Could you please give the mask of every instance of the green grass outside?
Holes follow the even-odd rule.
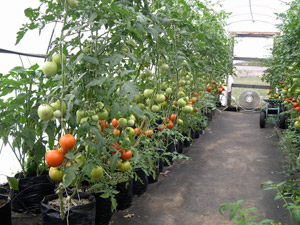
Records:
[[[260,77],[244,77],[240,78],[234,77],[234,83],[239,84],[249,84],[264,85],[268,85],[268,83],[264,82],[262,82]],[[242,92],[249,89],[243,88],[238,88],[234,87],[233,89],[232,87],[232,105],[236,105],[236,102],[238,102],[239,97]],[[266,89],[251,89],[258,92],[261,98],[267,98],[268,96],[268,90]]]

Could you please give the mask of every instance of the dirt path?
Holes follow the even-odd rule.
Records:
[[[205,134],[195,141],[191,147],[184,149],[184,154],[192,158],[188,161],[178,163],[171,167],[163,169],[170,171],[165,177],[161,176],[158,182],[148,186],[148,191],[143,195],[134,199],[133,206],[126,210],[115,213],[112,219],[112,225],[211,225],[224,225],[231,224],[228,219],[228,214],[225,218],[219,214],[218,210],[220,205],[226,201],[236,201],[240,199],[245,200],[244,207],[255,207],[259,209],[259,214],[264,218],[269,218],[287,225],[289,220],[287,211],[282,208],[282,202],[274,201],[275,191],[263,191],[260,187],[261,182],[271,180],[278,183],[284,180],[282,173],[281,155],[276,145],[278,138],[272,137],[273,129],[271,123],[264,129],[259,129],[259,115],[251,113],[223,112],[217,114]],[[135,214],[130,218],[124,218],[129,214]]]

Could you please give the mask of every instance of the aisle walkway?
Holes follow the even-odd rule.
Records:
[[[280,182],[284,180],[284,176],[280,173],[282,169],[280,152],[276,145],[278,138],[272,137],[273,129],[270,124],[264,129],[259,129],[259,114],[230,112],[217,113],[204,135],[194,142],[192,147],[184,149],[184,153],[192,159],[164,169],[170,171],[165,177],[161,176],[157,183],[149,185],[148,191],[143,195],[134,199],[133,206],[126,210],[115,213],[112,219],[112,225],[225,225],[230,224],[228,217],[221,216],[218,211],[220,205],[226,201],[236,201],[240,199],[245,199],[244,207],[256,207],[260,210],[259,214],[264,218],[272,219],[283,224],[288,224],[288,212],[282,208],[282,202],[274,201],[275,191],[263,191],[260,187],[261,182],[269,180]]]

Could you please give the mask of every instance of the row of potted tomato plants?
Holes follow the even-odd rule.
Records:
[[[270,98],[278,99],[282,99],[282,108],[280,118],[282,122],[279,126],[286,129],[281,131],[280,148],[285,156],[286,156],[284,172],[288,175],[286,181],[278,185],[277,189],[278,195],[285,196],[283,199],[290,203],[283,205],[288,210],[291,217],[291,224],[293,224],[295,219],[300,224],[299,189],[299,171],[300,159],[299,152],[300,142],[299,138],[300,122],[300,97],[300,78],[299,74],[300,70],[299,57],[299,22],[297,14],[300,13],[299,0],[288,2],[289,8],[286,12],[279,15],[279,19],[283,21],[278,27],[283,34],[274,38],[274,46],[272,52],[272,56],[267,62],[268,68],[265,72],[264,79],[271,84],[272,88],[270,91]]]
[[[23,25],[18,33],[17,43],[32,29],[41,29],[55,23],[62,28],[55,41],[51,38],[47,60],[40,68],[37,64],[27,69],[16,67],[7,75],[1,76],[4,97],[16,92],[16,97],[2,101],[1,138],[12,149],[21,165],[22,172],[19,176],[29,177],[42,174],[48,168],[50,178],[55,181],[61,219],[65,218],[68,207],[80,191],[97,193],[100,197],[110,199],[112,211],[117,208],[116,198],[117,192],[116,187],[123,182],[127,183],[130,178],[137,180],[136,172],[141,170],[153,179],[157,177],[157,163],[162,159],[169,165],[174,159],[184,157],[173,150],[172,146],[181,146],[184,141],[189,139],[194,132],[207,126],[206,114],[214,108],[224,90],[225,77],[232,72],[231,51],[231,44],[226,35],[222,21],[226,16],[224,12],[215,12],[204,3],[196,1],[96,1],[92,0],[84,1],[70,0],[64,1],[40,0],[40,7],[24,9],[29,22]],[[16,188],[15,179],[8,177],[12,187]],[[15,193],[19,198],[21,206],[20,190]]]

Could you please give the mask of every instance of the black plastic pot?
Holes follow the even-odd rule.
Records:
[[[40,204],[44,197],[48,195],[54,194],[55,182],[47,175],[43,175],[39,176],[29,177],[19,179],[19,190],[17,191],[11,190],[11,206],[13,211],[20,212],[30,212],[35,214],[40,213]],[[19,174],[15,176],[18,178]]]
[[[158,181],[159,173],[160,173],[159,168],[159,159],[156,163],[155,172],[155,177],[154,179],[151,173],[148,177],[147,175],[148,179],[148,183],[154,183]]]
[[[108,225],[112,217],[113,213],[111,210],[112,203],[110,198],[104,198],[100,197],[100,194],[94,194],[96,201],[96,207],[95,224],[98,225]]]
[[[178,141],[178,143],[176,145],[176,150],[178,153],[182,153],[183,151],[183,142],[182,141]]]
[[[195,132],[191,127],[190,134],[192,136],[189,136],[193,139],[195,139]]]
[[[1,194],[0,195],[0,201],[1,203],[0,208],[0,212],[1,224],[10,225],[12,224],[11,217],[11,201],[8,196],[9,195]]]
[[[175,145],[173,141],[171,142],[169,142],[167,148],[166,152],[171,153],[173,153],[175,150]],[[164,162],[164,166],[174,165],[173,164],[173,157],[169,155],[166,155],[166,158],[168,161],[165,160]]]
[[[49,195],[44,198],[41,203],[41,211],[43,223],[45,225],[64,225],[68,224],[77,225],[95,225],[96,203],[95,197],[91,194],[83,193],[79,193],[80,198],[83,199],[89,199],[90,201],[89,203],[81,205],[71,207],[68,212],[66,209],[65,219],[63,221],[60,216],[60,211],[48,204],[49,201],[59,198],[57,194]],[[74,198],[77,198],[77,195],[75,195]]]
[[[196,139],[200,138],[201,132],[201,124],[199,123],[198,122],[197,127],[195,131],[195,137]]]
[[[159,161],[159,173],[162,172],[163,172],[164,163],[162,158],[160,158]],[[158,151],[160,155],[160,157],[163,153],[163,151],[162,150],[158,150]]]
[[[138,177],[133,180],[133,194],[139,196],[146,192],[147,191],[148,183],[148,178],[145,172],[141,169],[136,169],[135,172],[137,176]]]
[[[118,206],[117,207],[118,210],[123,210],[130,207],[132,203],[133,191],[133,181],[131,178],[127,181],[126,181],[118,183],[116,189],[120,192],[116,195],[115,196]]]
[[[183,136],[187,137],[185,138],[183,143],[183,147],[190,147],[191,143],[190,139],[186,139],[189,137],[187,134],[183,133]]]

